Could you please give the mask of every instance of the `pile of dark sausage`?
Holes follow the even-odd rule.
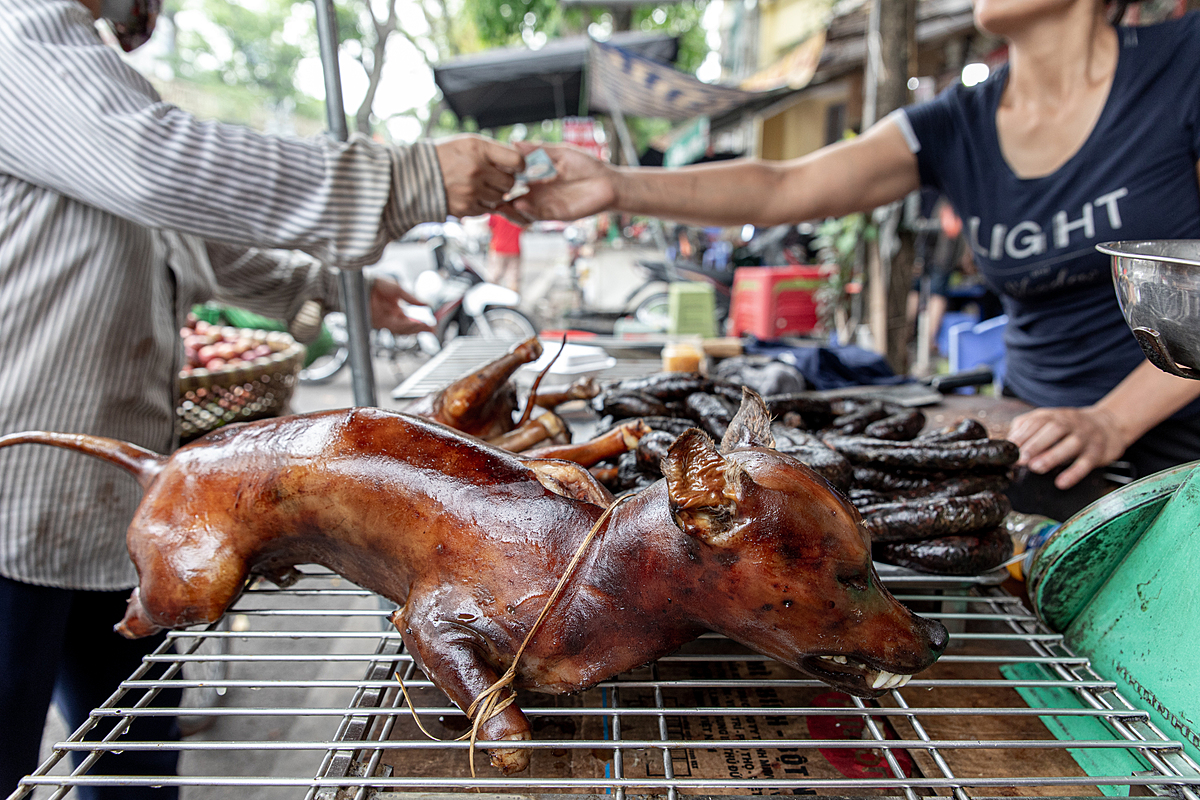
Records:
[[[1019,453],[1012,441],[990,438],[982,423],[968,418],[952,428],[922,433],[926,420],[921,411],[884,401],[844,398],[829,400],[802,393],[764,397],[773,419],[772,429],[777,449],[800,459],[850,498],[861,513],[872,538],[874,560],[925,572],[956,575],[976,575],[998,567],[1012,555],[1012,541],[1002,523],[1011,509],[1004,492]],[[601,433],[639,419],[649,428],[634,449],[592,467],[593,474],[617,496],[644,488],[661,477],[659,463],[676,437],[691,427],[699,427],[719,442],[741,401],[742,386],[692,373],[662,373],[646,378],[616,382],[603,387],[590,403],[602,419]]]

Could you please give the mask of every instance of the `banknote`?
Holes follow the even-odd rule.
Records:
[[[544,149],[539,148],[525,156],[525,170],[515,176],[517,181],[525,184],[552,179],[558,174],[550,157]]]
[[[529,192],[529,184],[552,179],[557,176],[557,172],[549,156],[544,149],[540,148],[524,156],[526,167],[524,171],[515,175],[515,183],[511,190],[503,197],[504,202],[508,202]]]

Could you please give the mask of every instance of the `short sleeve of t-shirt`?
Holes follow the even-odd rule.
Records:
[[[911,151],[917,156],[921,185],[944,190],[935,158],[952,141],[961,136],[962,128],[955,125],[956,109],[959,104],[956,94],[963,87],[955,85],[944,90],[932,100],[900,109],[890,115],[901,128]]]

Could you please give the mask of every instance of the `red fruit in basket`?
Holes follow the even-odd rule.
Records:
[[[196,333],[207,333],[212,326],[207,322],[203,320],[197,320],[193,327]]]
[[[237,348],[239,353],[245,353],[254,349],[255,347],[255,342],[251,337],[241,336],[236,339],[234,343]]]
[[[205,368],[211,371],[220,369],[225,367],[227,362],[223,358],[217,357],[212,357],[204,363],[204,368]]]
[[[235,344],[227,342],[220,342],[215,345],[217,356],[227,361],[238,356],[240,353]]]
[[[254,358],[268,357],[272,355],[273,351],[270,345],[263,343],[254,348],[253,353]]]
[[[208,337],[204,335],[194,333],[182,338],[186,347],[190,347],[194,349],[198,349],[211,343]]]
[[[185,346],[185,363],[192,366],[199,364],[199,357],[197,348]]]
[[[228,360],[225,366],[228,368],[242,367],[246,362],[243,359],[238,357],[235,357]]]
[[[198,348],[197,353],[197,357],[202,364],[207,364],[207,362],[213,358],[218,356],[217,350],[217,346],[213,344],[208,344]]]

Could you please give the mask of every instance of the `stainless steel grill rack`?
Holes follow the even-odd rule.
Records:
[[[395,799],[412,792],[520,793],[520,797],[604,796],[617,798],[786,794],[907,797],[1098,796],[1102,787],[1130,787],[1133,793],[1198,798],[1200,767],[1030,613],[1019,600],[994,582],[893,575],[884,580],[901,600],[952,630],[951,647],[935,667],[878,700],[852,699],[716,635],[705,636],[673,655],[572,697],[523,694],[521,703],[535,729],[530,770],[503,778],[477,753],[477,777],[470,774],[467,742],[455,740],[467,721],[415,668],[376,598],[327,572],[312,571],[291,589],[254,585],[225,617],[227,624],[176,633],[10,797],[60,797],[79,784],[179,785],[190,800],[236,796]],[[136,750],[166,748],[181,751],[180,776],[90,775],[94,762]],[[178,742],[139,740],[137,719],[167,714],[216,719],[214,727]],[[167,688],[224,693],[212,707],[153,707],[153,695]],[[420,732],[393,676],[403,674],[417,714],[438,742]],[[117,727],[101,738],[94,729],[115,719]],[[68,769],[70,752],[85,755],[78,769]],[[166,669],[158,679],[146,677],[156,664]]]

